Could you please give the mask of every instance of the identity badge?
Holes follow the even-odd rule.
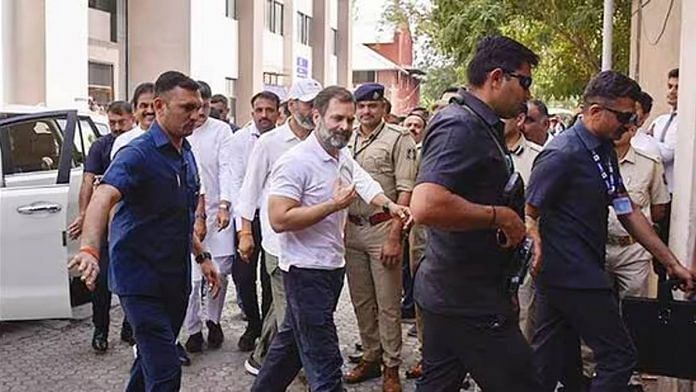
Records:
[[[630,214],[633,210],[632,204],[630,198],[627,196],[620,196],[613,199],[612,204],[615,211],[616,215],[625,215]]]

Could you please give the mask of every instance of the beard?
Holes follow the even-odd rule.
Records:
[[[332,148],[339,150],[344,148],[348,145],[349,141],[352,131],[344,131],[337,129],[327,129],[321,121],[317,126],[317,135],[322,143],[323,144]]]
[[[313,120],[312,115],[304,116],[298,113],[297,113],[293,115],[293,116],[296,122],[303,128],[307,130],[312,130],[315,128],[315,124]]]

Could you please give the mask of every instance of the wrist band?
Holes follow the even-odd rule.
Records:
[[[100,259],[100,255],[98,249],[97,251],[94,247],[88,246],[82,246],[79,250],[79,252],[83,252],[88,254],[94,257],[97,261]]]
[[[243,231],[239,231],[238,234],[240,236],[244,235],[253,236],[252,232],[247,230],[241,230]]]
[[[493,212],[491,221],[489,225],[489,227],[494,227],[497,215],[495,206],[491,206]]]

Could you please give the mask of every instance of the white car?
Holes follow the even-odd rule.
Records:
[[[78,197],[85,159],[90,146],[100,136],[109,132],[107,123],[101,118],[92,119],[90,114],[69,110],[50,111],[45,108],[23,107],[0,107],[0,228],[0,321],[55,318],[72,318],[72,306],[86,300],[84,284],[71,276],[66,266],[69,259],[77,250],[78,243],[67,239],[66,228],[78,213]]]

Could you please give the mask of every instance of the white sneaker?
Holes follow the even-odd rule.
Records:
[[[247,372],[255,377],[259,374],[260,368],[260,364],[259,364],[250,356],[246,361],[245,359],[244,365],[245,369]]]
[[[138,353],[137,349],[137,345],[134,344],[132,347],[134,358],[137,359],[137,355]]]

